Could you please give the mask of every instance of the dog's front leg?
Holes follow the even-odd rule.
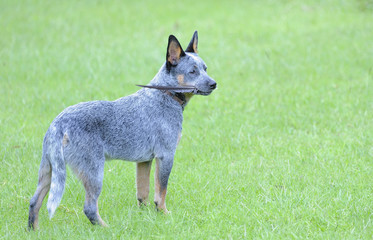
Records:
[[[148,161],[150,162],[141,162],[136,164],[136,177],[137,193],[137,197],[139,206],[143,205],[147,205],[149,192],[149,179],[152,162],[153,161]]]
[[[155,191],[154,202],[156,206],[157,210],[161,211],[166,214],[168,213],[168,210],[167,210],[165,201],[167,190],[168,179],[172,168],[173,162],[173,154],[172,156],[164,157],[166,156],[160,157],[156,157],[155,181]]]

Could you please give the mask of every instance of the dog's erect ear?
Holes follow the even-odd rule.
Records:
[[[186,52],[198,53],[198,33],[199,32],[195,31],[191,40],[186,50]]]
[[[171,35],[169,37],[167,51],[166,59],[167,63],[167,69],[170,70],[171,66],[175,66],[178,64],[181,57],[185,56],[185,53],[182,48],[179,42],[175,36]]]

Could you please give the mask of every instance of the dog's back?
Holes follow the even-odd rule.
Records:
[[[154,158],[154,154],[163,152],[163,145],[173,148],[178,135],[181,130],[183,116],[181,107],[171,99],[162,93],[156,90],[146,89],[142,89],[134,94],[119,99],[115,101],[96,101],[81,103],[67,108],[53,121],[47,132],[46,137],[52,139],[57,137],[55,131],[59,132],[58,136],[64,135],[68,139],[69,143],[64,146],[64,153],[67,163],[72,164],[84,156],[76,156],[76,154],[87,152],[83,149],[88,147],[89,142],[95,142],[95,150],[102,150],[106,159],[120,159],[138,162],[145,161],[149,161]],[[75,148],[81,148],[80,151]]]

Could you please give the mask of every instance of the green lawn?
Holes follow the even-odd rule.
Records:
[[[0,239],[120,239],[250,239],[254,238],[373,239],[373,0],[294,1],[181,1],[20,1],[0,0],[0,217]],[[136,206],[135,165],[129,162],[113,161],[106,164],[103,190],[99,202],[100,214],[110,228],[93,227],[83,213],[84,191],[76,177],[69,172],[63,199],[53,219],[49,220],[44,201],[40,214],[40,231],[27,232],[28,204],[37,184],[43,137],[51,121],[67,106],[89,100],[114,100],[138,90],[135,84],[147,84],[165,61],[168,34],[175,34],[185,48],[195,30],[199,30],[199,51],[209,68],[209,73],[218,83],[218,88],[210,97],[194,96],[184,112],[183,137],[178,148],[168,187],[167,206],[172,214],[165,216],[156,212],[153,205],[140,209]]]

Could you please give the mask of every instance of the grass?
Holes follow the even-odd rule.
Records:
[[[0,162],[0,239],[118,238],[123,239],[236,239],[247,238],[371,239],[373,235],[373,59],[373,25],[372,2],[368,0],[290,1],[201,1],[192,3],[157,1],[2,1],[0,5]],[[140,209],[136,206],[135,164],[119,161],[106,163],[103,191],[99,202],[100,214],[111,228],[92,227],[83,213],[84,191],[78,180],[69,172],[63,199],[53,219],[48,219],[45,202],[40,213],[40,231],[26,232],[29,201],[36,188],[43,136],[53,118],[66,107],[79,102],[99,99],[112,100],[132,93],[138,89],[135,84],[148,84],[164,61],[168,34],[175,34],[185,48],[196,28],[199,32],[199,54],[209,66],[209,73],[218,83],[218,90],[208,97],[194,97],[185,110],[183,137],[178,148],[168,190],[167,205],[171,213],[168,217],[157,213],[152,206]]]

